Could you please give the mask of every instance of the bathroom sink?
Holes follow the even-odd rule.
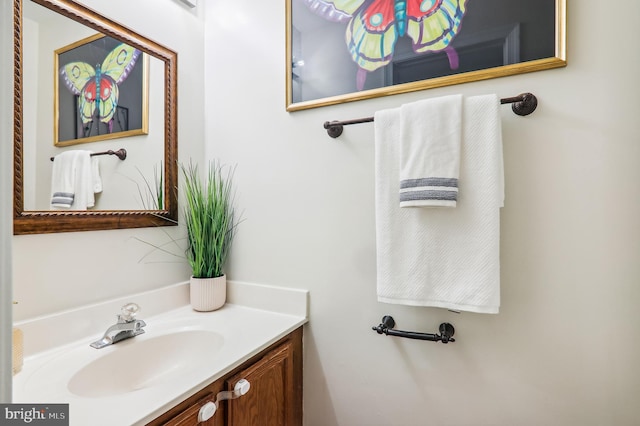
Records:
[[[164,384],[197,370],[205,370],[213,357],[223,347],[224,339],[220,334],[206,330],[184,330],[147,338],[135,337],[109,347],[109,352],[90,362],[75,373],[68,381],[68,390],[79,397],[95,398],[121,395],[139,390]]]
[[[140,304],[156,310],[144,315],[145,333],[97,350],[89,345],[102,336],[109,321],[107,317],[130,299],[125,299],[103,305],[95,305],[18,324],[28,336],[23,369],[13,377],[12,396],[14,403],[26,404],[60,402],[70,405],[69,426],[84,426],[145,425],[177,404],[217,380],[306,322],[307,293],[295,290],[294,297],[282,298],[283,292],[274,288],[275,294],[265,293],[257,287],[238,284],[237,300],[259,300],[264,304],[250,307],[228,302],[222,309],[207,313],[197,312],[188,304],[189,289],[187,282],[158,293],[155,289],[146,299],[140,296]],[[306,307],[296,312],[299,303]]]

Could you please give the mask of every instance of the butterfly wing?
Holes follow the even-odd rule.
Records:
[[[72,62],[67,64],[60,69],[60,73],[66,86],[73,94],[78,95],[78,108],[83,124],[91,121],[95,109],[96,89],[95,77],[96,73],[94,67],[87,63],[83,62]]]
[[[113,118],[117,108],[119,96],[119,90],[118,85],[122,83],[128,76],[133,69],[141,53],[141,51],[123,43],[117,46],[108,54],[100,68],[99,84],[100,96],[98,108],[99,111],[100,121],[107,123]]]
[[[65,84],[70,91],[76,95],[80,95],[86,85],[95,75],[95,71],[94,67],[87,63],[83,62],[72,62],[63,66],[60,70],[60,74]]]
[[[78,98],[78,109],[83,123],[86,123],[92,121],[96,105],[96,92],[97,90],[95,78],[92,78],[85,86],[81,92],[80,96]]]
[[[413,41],[413,50],[418,53],[440,51],[446,49],[459,31],[466,8],[466,4],[467,0],[408,0],[407,5],[407,34]]]
[[[114,80],[116,84],[121,84],[133,69],[141,52],[131,46],[122,43],[112,50],[105,59],[101,67],[102,73]]]
[[[346,33],[346,42],[353,59],[359,67],[367,71],[373,71],[388,64],[391,60],[395,44],[399,36],[396,17],[397,13],[396,3],[403,5],[405,1],[381,0],[366,1],[356,12],[349,24]]]
[[[100,121],[107,123],[112,119],[116,111],[118,98],[119,98],[119,91],[118,84],[110,77],[103,74],[100,83],[100,101],[98,109],[99,111]]]
[[[317,0],[303,0],[304,3],[315,13],[332,22],[347,22],[358,8],[363,4],[365,0],[339,0],[335,1]]]

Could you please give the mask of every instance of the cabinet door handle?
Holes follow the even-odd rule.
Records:
[[[198,415],[198,422],[204,422],[210,419],[214,415],[217,410],[219,402],[225,400],[234,399],[244,395],[250,390],[250,382],[245,379],[240,379],[234,386],[234,391],[224,391],[217,394],[215,402],[209,401],[200,408]]]
[[[237,396],[238,397],[246,394],[250,389],[250,382],[247,380],[243,378],[238,381],[234,386],[234,392]]]
[[[210,401],[203,405],[200,409],[198,415],[198,422],[204,422],[210,419],[214,415],[217,410],[217,406],[216,403]]]

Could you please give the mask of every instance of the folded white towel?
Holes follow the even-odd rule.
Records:
[[[94,206],[95,202],[94,193],[102,191],[102,185],[97,164],[97,159],[91,156],[91,152],[84,150],[70,150],[55,156],[52,174],[51,205],[52,209],[62,209],[85,210]]]
[[[458,192],[458,184],[460,160],[462,97],[460,94],[430,99],[402,105],[401,110],[400,141],[400,207],[456,207]]]
[[[499,261],[500,209],[504,201],[504,187],[499,99],[494,95],[463,99],[459,202],[455,209],[405,209],[398,207],[397,190],[399,183],[399,161],[400,109],[381,111],[375,114],[376,194],[377,293],[379,302],[446,308],[452,310],[485,313],[498,313],[500,303],[500,266]]]
[[[51,193],[51,208],[70,208],[74,201],[75,193],[75,167],[76,151],[66,151],[55,156],[52,170]]]

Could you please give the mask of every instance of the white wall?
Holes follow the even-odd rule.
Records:
[[[603,17],[613,14],[609,3],[592,0],[568,3],[568,68],[559,69],[292,113],[285,113],[285,2],[258,2],[250,0],[218,0],[206,3],[206,94],[206,154],[237,165],[238,202],[246,219],[238,232],[229,273],[231,279],[310,289],[311,311],[305,342],[305,424],[325,426],[380,425],[640,425],[640,393],[640,315],[636,312],[640,291],[640,190],[640,147],[639,102],[640,51],[632,44],[640,3],[626,0],[605,29]],[[373,164],[373,126],[349,126],[339,140],[331,140],[322,128],[323,121],[371,116],[375,111],[423,98],[455,93],[512,96],[525,91],[536,93],[541,104],[532,116],[520,119],[505,106],[503,113],[507,193],[502,216],[502,306],[500,315],[454,314],[443,310],[379,304],[376,300]],[[385,313],[394,315],[399,328],[434,332],[441,321],[455,323],[457,343],[447,345],[378,336],[371,329]]]
[[[187,280],[190,273],[187,265],[156,253],[149,257],[144,256],[152,249],[135,238],[159,244],[169,241],[165,231],[176,237],[183,235],[183,229],[166,227],[161,229],[150,228],[140,229],[18,236],[13,237],[14,298],[20,303],[14,307],[14,320],[20,320],[159,287]],[[97,0],[84,0],[84,4],[145,36],[178,52],[178,107],[179,111],[178,142],[180,159],[201,158],[203,151],[203,132],[204,100],[201,83],[204,79],[203,38],[204,25],[202,9],[190,9],[177,0],[173,1],[140,0],[133,2],[126,0],[101,1]],[[163,134],[157,134],[158,142],[163,141]]]
[[[12,134],[13,128],[11,120],[12,116],[11,112],[13,103],[12,87],[13,47],[11,22],[12,12],[12,4],[8,2],[0,2],[0,79],[1,83],[0,88],[0,207],[0,261],[0,371],[5,372],[11,371],[12,356],[11,328],[12,304],[12,249],[11,251],[13,206],[12,201]],[[11,401],[11,393],[12,387],[11,374],[0,374],[0,403],[7,403]]]
[[[245,210],[229,273],[231,279],[311,289],[311,320],[305,339],[305,416],[307,425],[550,425],[628,425],[640,423],[637,401],[640,396],[640,336],[636,302],[639,298],[640,208],[640,166],[638,83],[640,52],[632,44],[640,3],[627,0],[606,30],[601,17],[613,14],[610,5],[596,0],[583,0],[578,7],[569,7],[568,68],[286,114],[285,110],[284,3],[229,0],[201,2],[195,11],[171,1],[90,0],[85,3],[179,52],[179,158],[202,158],[203,129],[206,137],[206,156],[237,164],[238,205]],[[514,95],[527,90],[539,95],[540,107],[530,118],[520,118],[503,109],[507,197],[502,219],[502,307],[500,315],[454,314],[440,310],[378,304],[375,297],[375,243],[373,205],[373,126],[349,126],[340,140],[329,139],[322,127],[323,121],[370,116],[377,110],[423,98],[454,93]],[[142,229],[13,237],[15,318],[22,319],[181,281],[188,277],[188,268],[173,263],[138,263],[147,250],[131,237],[164,240],[161,229]],[[455,323],[457,342],[449,345],[387,338],[370,331],[383,314],[393,314],[400,328],[433,331],[442,320]]]

